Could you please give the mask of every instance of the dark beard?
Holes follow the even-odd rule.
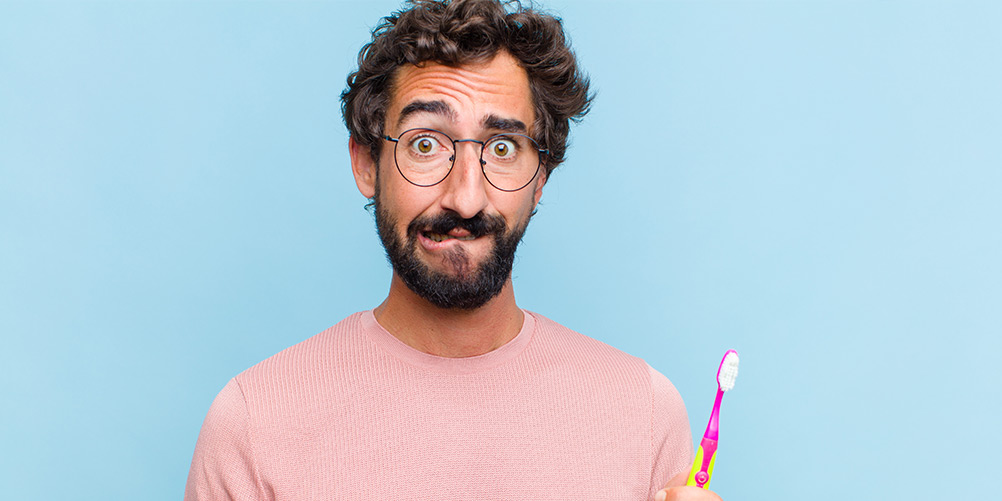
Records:
[[[377,231],[386,251],[388,259],[394,270],[410,290],[440,308],[469,310],[479,308],[500,293],[510,276],[513,264],[515,252],[527,226],[528,220],[508,232],[504,218],[498,215],[478,214],[472,218],[464,219],[454,212],[447,211],[432,217],[418,217],[407,226],[406,242],[398,236],[395,229],[398,222],[380,207],[378,189],[374,200]],[[458,245],[446,252],[446,259],[455,272],[455,276],[433,270],[417,258],[416,251],[418,231],[430,228],[432,232],[446,234],[455,227],[466,229],[474,237],[493,235],[494,247],[483,263],[472,268],[468,254]]]

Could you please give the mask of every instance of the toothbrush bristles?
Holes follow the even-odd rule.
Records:
[[[739,360],[738,355],[735,351],[730,351],[725,355],[718,372],[718,384],[721,390],[725,392],[733,389],[738,373]]]

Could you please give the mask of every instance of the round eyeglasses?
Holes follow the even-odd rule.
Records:
[[[536,176],[548,150],[540,148],[533,139],[525,135],[514,133],[505,133],[492,136],[484,141],[469,139],[454,140],[445,133],[432,129],[417,128],[404,131],[396,139],[385,134],[384,139],[395,143],[394,150],[395,163],[400,174],[410,183],[422,187],[434,186],[445,180],[455,163],[458,143],[469,142],[481,145],[480,158],[481,169],[488,182],[498,190],[509,192],[517,191],[527,186]]]

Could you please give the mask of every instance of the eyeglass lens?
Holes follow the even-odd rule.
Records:
[[[447,134],[431,129],[412,129],[404,132],[398,139],[395,146],[395,161],[400,172],[409,182],[421,186],[429,186],[439,183],[447,177],[456,159],[456,143]],[[482,143],[480,154],[482,169],[488,181],[498,189],[506,191],[515,191],[527,185],[535,176],[541,161],[539,148],[533,140],[527,136],[513,133],[492,136]]]

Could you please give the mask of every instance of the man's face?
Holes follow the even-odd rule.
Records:
[[[387,143],[382,149],[375,186],[377,228],[395,272],[411,290],[438,306],[445,308],[477,308],[498,294],[508,282],[516,248],[540,195],[545,180],[541,169],[530,185],[516,192],[503,192],[492,187],[484,177],[479,162],[480,144],[463,142],[457,144],[455,165],[444,181],[434,186],[421,187],[408,183],[395,168],[393,144]],[[527,75],[511,56],[502,52],[488,62],[454,68],[432,63],[420,67],[403,66],[397,72],[386,115],[385,133],[393,138],[411,128],[429,128],[444,132],[454,139],[485,139],[500,132],[519,132],[529,135],[535,117]]]

